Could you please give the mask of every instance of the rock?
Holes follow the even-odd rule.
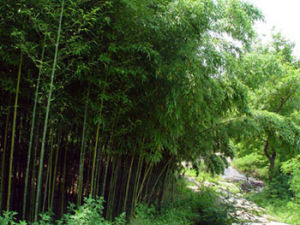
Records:
[[[221,193],[220,200],[227,204],[229,204],[236,208],[236,212],[231,215],[242,221],[245,221],[244,225],[289,225],[287,224],[270,221],[265,214],[265,210],[254,203],[244,199],[242,193],[233,193],[228,190],[235,190],[237,185],[230,182],[242,182],[241,187],[242,191],[249,191],[253,190],[258,191],[262,191],[264,186],[264,182],[251,177],[247,179],[246,177],[237,170],[230,166],[230,167],[226,169],[223,178],[229,182],[221,181],[217,184],[211,182],[205,181],[203,183],[199,183],[196,179],[186,176],[183,177],[188,181],[196,185],[187,186],[191,189],[196,192],[200,191],[201,187],[217,187],[217,192]]]

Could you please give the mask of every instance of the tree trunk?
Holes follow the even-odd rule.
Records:
[[[264,149],[264,153],[268,159],[270,164],[269,167],[269,181],[273,180],[272,179],[272,175],[274,170],[275,165],[276,153],[276,152],[274,148],[272,148],[272,155],[270,155],[269,148],[269,138],[268,138],[265,144]]]

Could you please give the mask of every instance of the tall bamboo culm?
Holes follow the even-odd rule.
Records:
[[[16,121],[18,102],[19,87],[20,85],[21,73],[23,58],[22,52],[20,52],[20,58],[19,63],[17,83],[15,99],[14,108],[13,121],[12,130],[11,143],[11,147],[9,163],[8,185],[7,200],[6,209],[7,211],[10,210],[10,206],[11,190],[12,169],[13,162],[14,148],[15,141],[16,125]]]
[[[85,152],[85,137],[87,118],[88,99],[89,95],[89,91],[88,91],[85,105],[84,114],[84,120],[83,125],[81,142],[80,155],[79,174],[78,182],[77,197],[77,206],[81,205],[83,188],[83,174],[84,170]]]
[[[37,190],[36,197],[35,210],[34,221],[36,222],[38,218],[39,210],[40,197],[42,181],[42,174],[44,161],[45,145],[46,141],[47,129],[49,114],[51,102],[53,88],[53,84],[57,63],[57,59],[59,43],[61,30],[63,13],[64,9],[65,0],[62,0],[61,11],[59,20],[59,24],[57,34],[57,38],[56,42],[54,58],[52,70],[51,74],[51,78],[48,97],[46,112],[43,131],[42,144],[40,158],[39,170],[38,175]]]
[[[24,195],[23,200],[23,204],[22,215],[23,219],[25,218],[26,214],[27,194],[28,188],[29,173],[31,160],[31,156],[33,140],[34,129],[35,125],[36,111],[38,99],[38,94],[39,90],[40,80],[42,72],[43,61],[44,57],[45,47],[45,43],[44,43],[41,56],[41,64],[39,70],[36,86],[36,87],[33,110],[31,124],[30,135],[28,151],[27,156],[27,162],[25,180]]]
[[[9,126],[10,108],[11,107],[8,107],[6,120],[5,129],[5,133],[3,149],[2,156],[1,165],[1,169],[0,186],[0,212],[2,212],[3,199],[4,193],[4,185],[5,175],[4,171],[5,167],[7,142],[8,138]],[[9,100],[9,104],[11,101],[12,100]]]
[[[95,187],[94,189],[95,183],[94,181],[95,177],[95,170],[96,164],[97,152],[99,137],[99,132],[101,123],[99,122],[98,121],[97,127],[95,140],[95,144],[93,154],[92,170],[91,175],[91,185],[90,194],[93,198],[94,196],[94,191]]]

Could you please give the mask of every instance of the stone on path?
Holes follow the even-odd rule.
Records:
[[[217,187],[217,192],[221,193],[221,200],[228,204],[233,205],[236,209],[234,216],[243,221],[250,221],[242,224],[247,225],[287,225],[289,224],[280,223],[271,221],[265,213],[264,209],[258,206],[253,202],[244,199],[241,193],[231,193],[228,188],[236,185],[230,182],[221,181],[217,184],[206,181],[202,183],[198,182],[195,178],[191,177],[185,176],[185,178],[188,182],[193,183],[188,185],[188,188],[196,192],[199,192],[203,186],[206,187]],[[243,176],[239,175],[239,172],[233,168],[233,173],[229,172],[226,177],[228,177],[230,173],[234,175],[236,177],[243,178]],[[231,180],[233,179],[228,179]]]

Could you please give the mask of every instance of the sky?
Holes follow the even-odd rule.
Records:
[[[284,37],[296,44],[294,51],[294,55],[298,58],[300,58],[300,0],[246,0],[256,6],[261,10],[265,18],[265,22],[259,22],[255,24],[255,28],[259,34],[265,34],[266,36],[261,39],[266,40],[270,39],[271,31],[274,26],[276,32],[281,32]]]

